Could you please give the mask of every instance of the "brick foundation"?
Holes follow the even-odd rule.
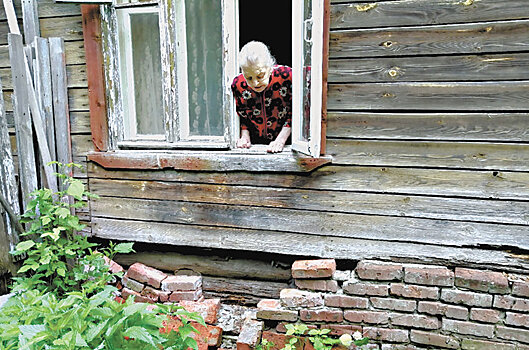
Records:
[[[376,261],[360,261],[353,271],[336,271],[336,264],[328,259],[295,262],[292,270],[296,289],[284,289],[278,300],[265,300],[258,305],[257,319],[264,322],[263,336],[269,340],[284,341],[285,323],[301,322],[316,327],[333,329],[333,334],[353,333],[358,330],[371,339],[369,349],[391,350],[408,349],[420,350],[431,349],[490,349],[529,350],[529,276],[511,275],[500,272],[456,267],[393,263]]]

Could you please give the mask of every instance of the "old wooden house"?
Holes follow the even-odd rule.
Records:
[[[288,285],[290,263],[300,258],[334,258],[344,270],[363,260],[484,269],[509,274],[529,274],[529,2],[525,0],[318,0],[271,2],[258,11],[248,6],[249,0],[151,1],[120,0],[94,1],[41,0],[35,3],[41,37],[60,37],[64,42],[68,95],[69,133],[72,160],[86,167],[75,172],[99,198],[91,201],[88,211],[78,213],[88,225],[87,232],[96,240],[135,241],[138,253],[119,260],[126,265],[138,260],[169,272],[186,266],[203,274],[206,293],[251,303],[262,297],[277,297],[278,291]],[[245,151],[234,148],[239,126],[229,84],[238,73],[237,52],[249,33],[255,37],[269,26],[276,27],[268,39],[271,51],[294,68],[292,145],[280,154],[268,154],[258,146]],[[12,89],[6,14],[0,16],[0,67],[7,120],[15,160],[17,153],[11,99]],[[15,1],[17,15],[22,18],[21,4]]]

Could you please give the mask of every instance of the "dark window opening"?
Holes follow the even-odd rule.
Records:
[[[240,46],[239,50],[248,42],[254,40],[264,42],[269,48],[271,53],[276,59],[277,64],[286,65],[292,67],[292,2],[283,0],[269,0],[265,1],[245,0],[239,0],[239,42]]]

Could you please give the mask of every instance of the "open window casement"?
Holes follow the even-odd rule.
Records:
[[[293,61],[293,94],[292,149],[299,152],[319,158],[321,143],[321,131],[322,63],[323,41],[323,21],[324,15],[323,0],[293,0],[293,51],[292,55]]]

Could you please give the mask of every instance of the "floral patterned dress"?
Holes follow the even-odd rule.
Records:
[[[257,92],[249,87],[242,73],[234,79],[231,86],[234,96],[236,104],[236,110],[239,116],[241,129],[249,131],[252,144],[268,144],[276,138],[284,126],[291,127],[292,111],[292,71],[290,67],[286,66],[274,66],[269,83],[263,92]]]

